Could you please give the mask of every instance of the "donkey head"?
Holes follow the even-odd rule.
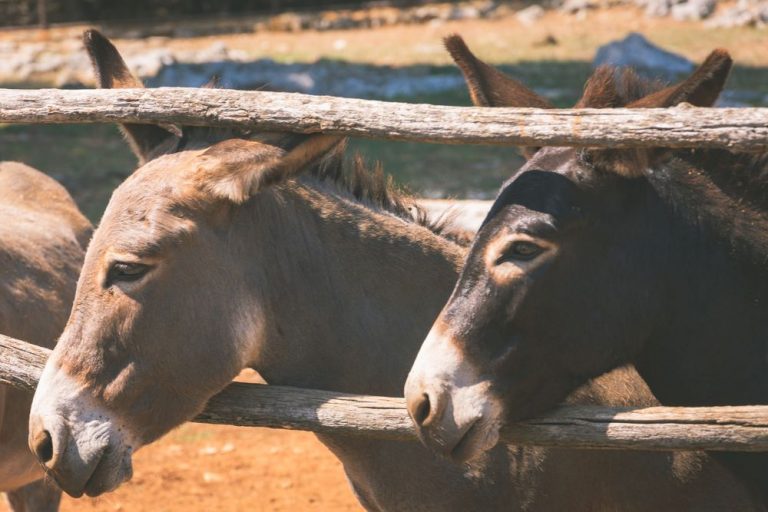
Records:
[[[663,150],[547,148],[529,151],[529,161],[504,184],[474,242],[457,285],[420,350],[405,387],[409,411],[426,445],[461,462],[474,457],[496,444],[501,421],[526,418],[552,407],[583,382],[629,360],[650,335],[661,314],[664,285],[663,265],[672,236],[670,211],[643,176],[664,164],[670,153]],[[639,80],[634,74],[601,67],[590,79],[578,107],[668,107],[683,102],[710,107],[724,85],[731,62],[726,52],[716,50],[691,77],[678,85],[662,89]],[[456,35],[446,45],[466,77],[474,103],[483,106],[547,106],[546,101],[476,59]]]
[[[209,398],[230,382],[260,348],[263,340],[263,313],[251,287],[265,269],[232,264],[245,247],[227,228],[246,204],[260,200],[269,186],[297,175],[338,148],[340,137],[263,134],[248,140],[217,134],[200,138],[197,130],[131,124],[122,127],[142,164],[114,193],[87,252],[70,319],[44,371],[34,401],[30,421],[30,445],[51,476],[71,495],[97,495],[113,489],[131,476],[131,453],[199,413]],[[141,86],[130,74],[113,45],[97,32],[89,31],[84,38],[103,87]]]

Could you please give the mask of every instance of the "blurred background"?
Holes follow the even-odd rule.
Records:
[[[0,88],[74,87],[94,87],[94,78],[80,40],[84,28],[96,27],[112,38],[133,71],[149,86],[200,86],[216,75],[226,88],[272,90],[448,105],[470,105],[463,81],[441,44],[443,36],[460,32],[478,57],[495,64],[563,107],[574,104],[595,64],[635,65],[646,75],[671,81],[688,72],[716,46],[729,49],[737,62],[720,106],[768,106],[768,0],[554,0],[547,2],[465,1],[461,2],[393,1],[328,2],[317,0],[0,0]],[[338,463],[310,434],[189,424],[137,455],[134,479],[116,493],[94,500],[65,500],[63,510],[288,510],[359,510]],[[0,160],[20,160],[53,175],[68,188],[90,219],[97,222],[114,187],[133,171],[137,164],[115,127],[98,125],[0,126]],[[514,148],[446,146],[356,139],[351,145],[371,161],[380,160],[397,181],[417,194],[433,198],[492,199],[500,183],[522,162]]]

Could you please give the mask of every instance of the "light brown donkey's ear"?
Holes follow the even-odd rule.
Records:
[[[143,84],[131,74],[124,61],[115,47],[106,37],[96,30],[86,30],[83,35],[84,44],[93,66],[96,75],[99,88],[142,88]],[[176,147],[181,135],[181,129],[170,125],[167,130],[157,125],[147,124],[122,124],[120,127],[141,164]]]
[[[726,50],[718,49],[713,51],[692,75],[680,83],[655,92],[627,105],[628,108],[666,108],[685,103],[700,107],[711,107],[718,98],[724,87],[732,65],[732,59]],[[584,151],[588,158],[602,169],[628,177],[640,177],[643,172],[670,152],[663,148],[653,148],[649,149],[593,149]]]
[[[334,152],[345,140],[343,136],[327,135],[312,135],[288,150],[260,142],[240,139],[229,139],[211,146],[201,156],[202,162],[195,176],[195,182],[198,188],[212,194],[215,198],[222,199],[238,204],[245,202],[255,193],[267,187],[299,175],[311,166],[319,163],[327,156]]]
[[[478,59],[469,49],[461,36],[454,34],[443,39],[445,47],[461,71],[465,79],[473,104],[482,107],[509,107],[554,108],[551,103],[522,84],[493,67]],[[526,158],[530,158],[538,149],[533,147],[524,147],[520,150]]]

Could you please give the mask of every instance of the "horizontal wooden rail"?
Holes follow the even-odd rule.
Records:
[[[510,426],[503,433],[503,439],[510,443],[581,448],[599,448],[649,450],[691,450],[696,449],[750,451],[768,451],[768,406],[692,408],[657,407],[638,409],[566,406],[558,409],[547,416]],[[394,440],[414,440],[416,436],[401,398],[364,396],[333,392],[253,384],[234,383],[210,400],[205,410],[193,421],[205,423],[306,430],[315,432],[365,436]],[[0,382],[33,392],[50,351],[0,334]]]
[[[112,123],[116,122],[173,123],[188,125],[232,126],[304,133],[324,132],[362,137],[453,144],[475,144],[541,146],[635,147],[717,147],[748,151],[768,150],[768,108],[750,108],[724,109],[681,107],[669,109],[526,109],[450,107],[340,98],[287,93],[183,88],[158,88],[153,89],[81,90],[18,90],[0,89],[0,123]]]

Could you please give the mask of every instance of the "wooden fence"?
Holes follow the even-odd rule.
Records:
[[[638,409],[583,406],[564,406],[544,417],[509,426],[503,433],[503,438],[510,443],[589,448],[613,448],[647,450],[694,449],[748,451],[768,451],[768,406],[692,408],[657,407]],[[210,400],[205,410],[193,422],[305,430],[321,433],[339,433],[395,440],[415,440],[416,436],[402,398],[366,396],[268,385],[234,383]],[[0,383],[33,392],[50,351],[0,334]]]
[[[707,146],[752,151],[768,151],[768,108],[747,108],[725,109],[682,107],[667,109],[532,109],[449,107],[306,95],[305,94],[181,88],[151,89],[61,90],[16,90],[0,89],[0,123],[103,123],[126,122],[171,123],[191,125],[234,126],[305,133],[323,132],[362,137],[453,144],[481,144],[535,146],[644,147],[650,146],[679,147]]]
[[[153,89],[89,90],[0,90],[0,123],[87,123],[144,122],[243,127],[310,133],[321,132],[367,137],[451,144],[544,145],[608,147],[716,147],[752,151],[768,151],[768,108],[716,109],[686,107],[641,110],[613,109],[558,110],[444,107],[280,93],[171,88]],[[576,406],[564,406],[543,417],[507,427],[501,437],[511,443],[587,448],[613,448],[647,450],[694,449],[748,451],[768,451],[768,406],[689,408],[659,407],[640,409]],[[206,408],[194,421],[363,435],[396,440],[416,439],[402,398],[362,396],[324,391],[235,383],[211,399]],[[50,351],[0,334],[0,383],[33,391]]]

